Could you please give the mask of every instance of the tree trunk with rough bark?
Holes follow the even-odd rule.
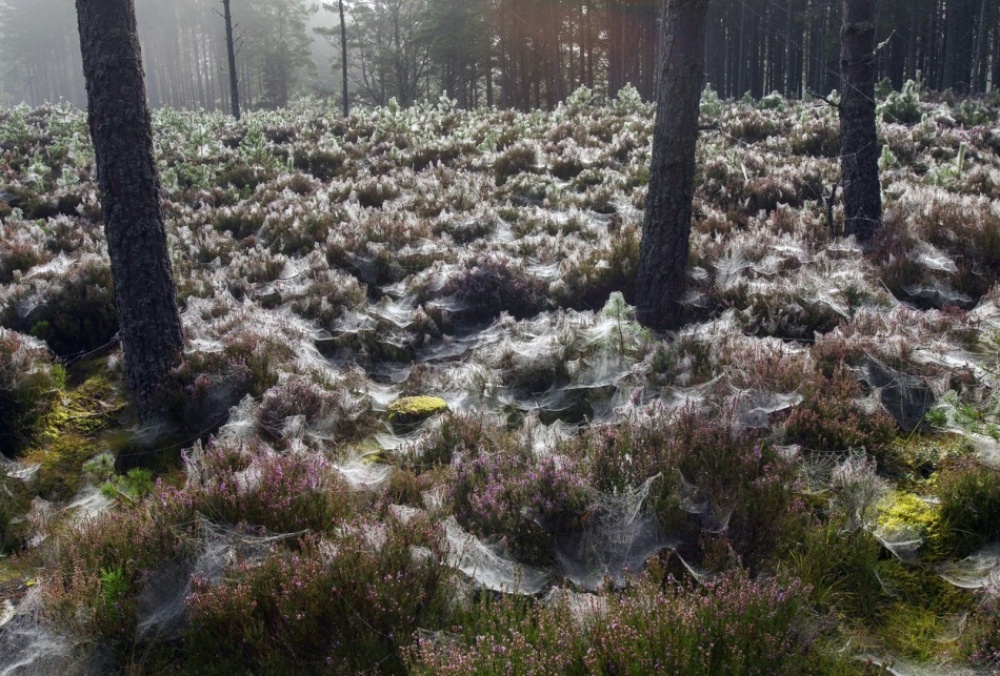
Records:
[[[685,290],[694,187],[695,153],[698,129],[700,95],[704,79],[708,0],[663,0],[662,10],[663,24],[660,62],[661,66],[649,185],[641,244],[637,288],[637,319],[645,326],[659,330],[677,329],[682,320],[682,308],[679,302]]]
[[[133,0],[76,0],[88,106],[89,125],[95,152],[104,223],[111,264],[127,382],[141,421],[155,420],[163,409],[160,397],[167,374],[182,356],[183,340],[159,196],[159,181],[154,162],[150,115],[147,103]]]
[[[841,37],[841,62],[842,94],[839,108],[842,181],[845,218],[844,235],[855,235],[860,243],[869,240],[881,226],[882,216],[881,193],[878,170],[880,150],[876,132],[874,88],[876,73],[875,42],[875,4],[869,0],[843,0],[843,21]]]
[[[235,50],[233,24],[230,4],[231,0],[222,0],[224,11],[224,16],[230,89],[230,97],[232,114],[237,121],[241,119],[241,114]]]

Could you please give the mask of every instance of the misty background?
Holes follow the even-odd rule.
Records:
[[[648,101],[655,93],[660,0],[346,0],[351,104],[386,105],[392,99],[405,106],[446,95],[465,108],[486,105],[526,109],[555,106],[581,85],[610,98],[629,83]],[[825,94],[839,86],[840,0],[716,0],[712,5],[707,50],[707,82],[724,97],[763,96],[773,91],[797,98],[808,93]],[[928,88],[971,94],[988,92],[1000,79],[1000,4],[993,0],[882,0],[878,6],[879,75],[898,88],[908,79],[920,79]],[[246,109],[275,109],[302,95],[340,100],[340,34],[336,3],[312,3],[301,0],[232,0],[241,100]],[[229,109],[225,35],[220,0],[136,0],[148,95],[153,107]],[[85,101],[74,0],[0,0],[0,103],[37,105],[62,99],[83,108]]]

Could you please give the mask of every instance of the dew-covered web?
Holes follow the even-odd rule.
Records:
[[[583,124],[568,108],[537,116],[517,115],[517,147],[533,157],[527,170],[497,182],[495,163],[508,150],[489,138],[501,123],[498,113],[454,113],[458,128],[442,136],[434,111],[398,112],[410,149],[396,149],[405,158],[432,145],[477,149],[419,171],[407,163],[369,162],[371,145],[355,144],[341,173],[298,194],[283,187],[292,168],[277,167],[278,183],[233,204],[194,209],[182,188],[165,183],[178,276],[184,282],[184,329],[188,356],[224,364],[200,380],[201,394],[185,413],[224,443],[251,443],[266,434],[260,456],[321,454],[352,490],[379,493],[443,423],[435,418],[411,429],[389,424],[384,413],[399,397],[423,393],[444,399],[452,413],[496,422],[534,462],[542,462],[597,424],[648,426],[688,408],[731,410],[735,434],[759,434],[802,470],[794,489],[811,492],[845,517],[845,530],[867,529],[904,562],[918,561],[922,540],[917,527],[878,525],[878,506],[888,487],[868,448],[806,447],[784,437],[783,425],[809,395],[798,383],[777,385],[745,364],[762,353],[789,360],[804,374],[827,351],[851,363],[863,397],[849,404],[861,417],[888,413],[907,434],[933,416],[942,430],[963,437],[984,465],[1000,467],[1000,443],[994,429],[963,417],[970,406],[996,421],[997,360],[978,339],[1000,330],[996,290],[974,300],[963,284],[982,271],[965,267],[962,251],[928,232],[931,206],[948,206],[984,228],[998,207],[963,183],[956,190],[932,185],[908,168],[885,173],[902,250],[889,252],[893,263],[914,274],[889,291],[891,266],[865,254],[854,240],[832,239],[803,180],[827,186],[838,174],[833,158],[792,155],[778,136],[757,145],[707,133],[701,145],[706,173],[698,192],[688,289],[682,301],[695,320],[667,337],[642,331],[622,298],[608,296],[630,280],[648,168],[649,109],[619,101],[592,117],[615,130],[607,139],[586,129],[555,142],[547,137],[557,125]],[[619,493],[591,493],[579,529],[553,533],[556,564],[545,568],[518,561],[486,533],[471,534],[446,513],[446,486],[424,492],[424,516],[441,522],[447,561],[480,588],[538,595],[570,606],[582,617],[601,612],[593,591],[620,584],[657,552],[683,545],[659,523],[648,504],[673,467]],[[192,576],[217,581],[233,561],[259,558],[288,535],[248,533],[200,519],[193,527],[192,555],[154,572],[139,597],[143,635],[171,636],[181,625]],[[83,661],[55,663],[76,650],[44,629],[35,590],[3,608],[0,674],[80,671]],[[52,255],[13,284],[0,286],[0,301],[22,319],[41,309],[83,267],[107,264],[100,240],[85,232],[81,250]],[[724,534],[734,514],[722,496],[706,496],[690,478],[671,471],[685,516],[709,533]],[[37,523],[90,518],[113,506],[92,484],[55,505],[37,499],[27,518]],[[963,560],[943,563],[935,570],[951,583],[969,589],[988,584],[1000,554],[989,546]],[[512,272],[514,296],[490,308],[462,288],[487,261]],[[297,409],[265,420],[260,411],[303,382],[324,392],[320,414],[310,417]],[[265,391],[250,395],[235,385],[248,367],[226,355],[249,353],[269,370]],[[579,162],[587,182],[563,180],[546,171],[557,161]],[[198,446],[186,452],[189,489],[204,480]],[[244,490],[259,482],[260,464],[252,463],[236,477]],[[771,183],[778,192],[776,203],[756,204],[755,186]],[[948,128],[934,144],[969,142],[965,129]],[[16,227],[47,245],[45,228],[24,220]],[[38,467],[14,465],[6,473],[30,482]],[[219,223],[243,220],[256,225],[238,237]],[[319,145],[339,151],[349,142],[329,131]],[[530,289],[541,289],[539,304],[529,312],[522,306]],[[380,111],[359,111],[355,118],[378,127]],[[329,217],[334,226],[307,232],[316,215]],[[888,128],[910,145],[919,129]],[[362,203],[367,189],[386,199],[376,207]],[[392,506],[399,519],[413,518],[412,507]],[[47,529],[39,527],[31,544],[42,545]],[[800,113],[814,115],[813,104],[802,102]]]
[[[585,591],[596,591],[608,585],[618,586],[623,583],[627,574],[641,571],[650,556],[664,549],[675,547],[678,541],[664,533],[655,519],[644,507],[653,483],[664,479],[659,475],[648,479],[636,488],[616,494],[603,494],[596,496],[585,524],[580,532],[568,533],[556,537],[556,553],[560,574]]]
[[[147,575],[138,598],[138,627],[140,636],[154,635],[157,639],[172,639],[183,627],[187,600],[191,593],[193,579],[218,584],[228,568],[234,564],[257,561],[267,555],[279,542],[299,537],[304,533],[272,534],[250,534],[241,529],[215,523],[199,514],[194,530],[197,535],[197,545],[192,556],[184,560],[169,562],[161,569]]]
[[[0,626],[0,676],[48,676],[52,674],[84,675],[94,673],[98,665],[93,657],[80,650],[72,641],[62,636],[46,619],[42,589],[36,585],[19,601],[15,609],[12,603],[5,602],[0,617],[4,621]]]

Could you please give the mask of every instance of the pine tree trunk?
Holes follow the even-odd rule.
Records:
[[[663,38],[661,44],[661,73],[657,96],[657,114],[654,130],[653,151],[642,239],[637,284],[637,319],[645,326],[660,330],[676,329],[682,321],[682,308],[679,302],[685,290],[694,186],[695,156],[698,127],[700,94],[704,79],[704,61],[708,0],[663,0]]]
[[[338,0],[338,7],[340,23],[341,42],[342,76],[342,97],[343,113],[346,118],[349,114],[350,107],[349,102],[348,67],[348,53],[346,27],[345,13],[343,0]]]
[[[230,4],[230,0],[222,0],[224,11],[224,16],[226,36],[227,57],[228,63],[230,87],[230,98],[232,115],[238,121],[241,117],[239,90],[234,40],[232,18]]]
[[[845,214],[845,235],[855,235],[859,241],[868,241],[881,225],[881,196],[878,169],[880,151],[876,133],[874,89],[876,68],[875,53],[875,5],[869,0],[842,0],[843,16],[841,59],[842,93],[840,107],[841,159],[843,194]]]
[[[94,145],[106,238],[108,243],[127,381],[140,419],[148,422],[160,413],[159,397],[166,375],[182,355],[183,341],[159,196],[159,182],[154,162],[150,115],[147,103],[133,0],[75,0],[88,99],[89,126]]]

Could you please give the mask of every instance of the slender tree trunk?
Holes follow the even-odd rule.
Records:
[[[661,44],[661,73],[657,96],[657,107],[650,178],[642,237],[637,285],[637,319],[645,326],[661,330],[678,328],[682,320],[682,307],[679,302],[685,290],[691,221],[700,94],[704,78],[706,17],[710,0],[662,0],[663,36]]]
[[[237,121],[241,119],[241,113],[235,49],[232,18],[230,4],[232,0],[221,0],[223,5],[226,36],[227,57],[229,70],[230,92],[230,99],[232,114]]]
[[[148,422],[161,412],[161,391],[168,373],[181,357],[183,341],[159,196],[159,181],[154,162],[150,115],[147,103],[133,0],[75,0],[88,99],[89,126],[94,146],[106,235],[113,277],[127,381],[140,419]]]
[[[349,114],[350,107],[349,100],[348,67],[348,55],[346,25],[344,5],[343,0],[338,0],[338,7],[340,23],[341,43],[341,51],[342,67],[341,71],[342,79],[342,99],[343,113],[346,118]]]
[[[869,0],[842,0],[843,16],[841,59],[842,95],[839,111],[840,115],[842,180],[845,215],[845,235],[854,235],[862,242],[869,240],[881,225],[881,196],[878,169],[880,151],[876,133],[874,89],[876,67],[874,50],[875,44],[875,5]]]
[[[977,25],[976,55],[975,70],[974,91],[980,93],[985,93],[986,89],[989,56],[987,49],[988,42],[987,37],[989,33],[988,16],[989,0],[981,0],[980,6],[979,19]]]

